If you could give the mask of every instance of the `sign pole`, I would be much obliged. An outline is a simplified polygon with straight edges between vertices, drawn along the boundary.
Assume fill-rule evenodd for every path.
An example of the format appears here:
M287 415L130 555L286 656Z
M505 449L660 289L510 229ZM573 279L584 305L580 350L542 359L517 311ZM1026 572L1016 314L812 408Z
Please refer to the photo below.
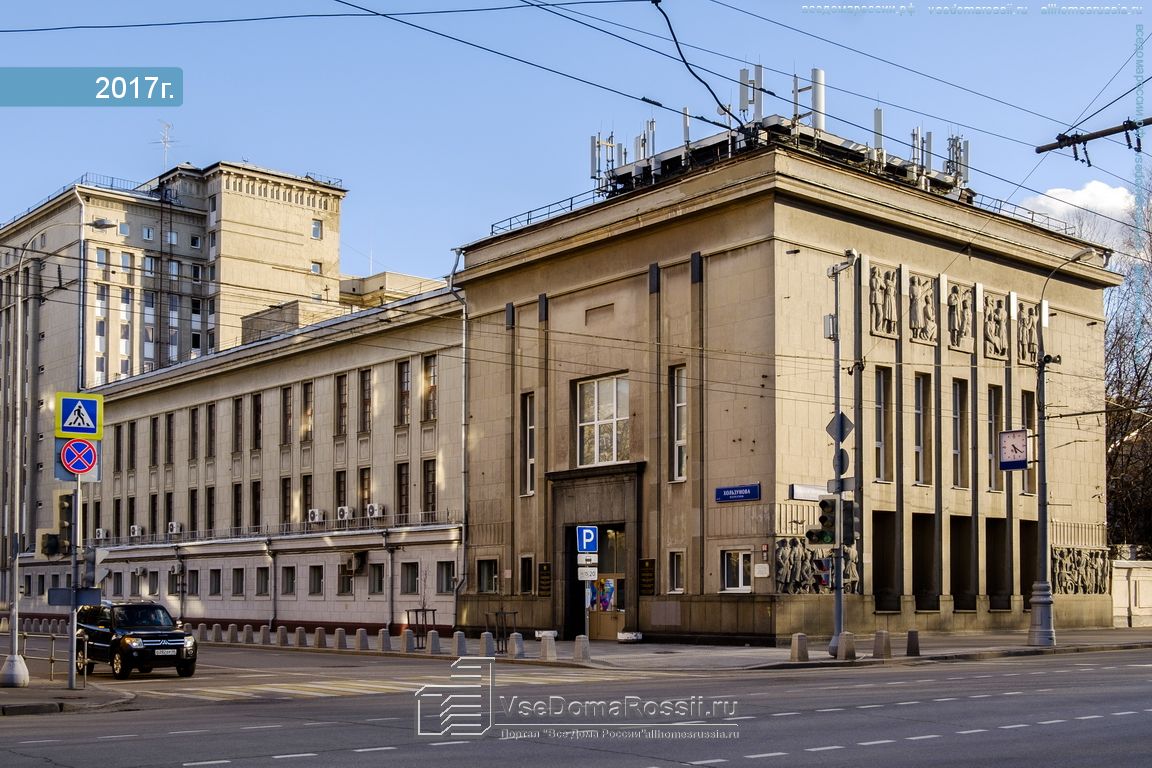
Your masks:
M76 489L70 517L71 598L69 625L68 690L76 690L77 654L76 639L78 627L78 564L77 549L79 542L78 528L81 519L80 512L80 506L82 502L82 491L81 474L77 473L76 478Z

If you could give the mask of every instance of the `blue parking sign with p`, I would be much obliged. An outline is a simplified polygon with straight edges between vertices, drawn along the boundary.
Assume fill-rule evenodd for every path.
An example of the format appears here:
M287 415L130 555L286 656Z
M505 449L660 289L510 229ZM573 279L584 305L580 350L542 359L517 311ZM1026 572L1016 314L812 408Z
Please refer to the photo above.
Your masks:
M596 526L577 526L577 553L594 553L598 552L598 530Z

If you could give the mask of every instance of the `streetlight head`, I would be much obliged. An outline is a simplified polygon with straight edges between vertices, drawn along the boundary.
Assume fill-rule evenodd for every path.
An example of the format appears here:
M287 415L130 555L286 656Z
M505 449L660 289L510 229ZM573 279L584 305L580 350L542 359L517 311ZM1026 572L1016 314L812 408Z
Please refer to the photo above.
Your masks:
M87 225L93 228L100 230L110 229L116 226L115 223L103 218L98 218Z

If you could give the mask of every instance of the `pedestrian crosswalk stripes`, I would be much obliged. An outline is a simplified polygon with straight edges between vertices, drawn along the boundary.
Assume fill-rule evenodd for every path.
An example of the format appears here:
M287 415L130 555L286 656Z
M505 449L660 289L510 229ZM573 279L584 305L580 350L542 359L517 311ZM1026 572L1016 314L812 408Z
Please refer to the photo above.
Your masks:
M183 698L206 701L231 701L256 699L325 698L411 693L432 682L442 682L442 676L421 675L407 680L386 680L374 681L361 679L311 678L297 682L287 681L245 684L233 686L217 685L206 687L192 685L177 689L159 690L152 687L135 690L140 695L176 699ZM666 673L647 671L607 671L573 670L569 672L550 670L547 675L518 672L504 672L497 671L496 687L524 685L551 685L621 681L662 677Z

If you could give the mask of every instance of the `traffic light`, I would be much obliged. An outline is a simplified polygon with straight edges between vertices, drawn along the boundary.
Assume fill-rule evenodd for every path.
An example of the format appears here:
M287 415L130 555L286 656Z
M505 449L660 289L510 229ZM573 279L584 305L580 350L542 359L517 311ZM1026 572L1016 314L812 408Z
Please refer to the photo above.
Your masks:
M815 575L815 583L818 591L830 588L832 583L831 574L831 558L818 558L813 561L816 570Z
M42 555L51 557L61 554L61 547L60 536L55 533L43 533L41 536L40 551Z
M854 502L847 500L842 500L841 505L842 536L841 540L844 545L850 545L855 542L857 526L859 522L856 516L858 511Z
M820 527L811 529L806 532L807 541L811 544L825 545L835 543L836 517L837 496L822 496L819 501L820 514L819 519Z

